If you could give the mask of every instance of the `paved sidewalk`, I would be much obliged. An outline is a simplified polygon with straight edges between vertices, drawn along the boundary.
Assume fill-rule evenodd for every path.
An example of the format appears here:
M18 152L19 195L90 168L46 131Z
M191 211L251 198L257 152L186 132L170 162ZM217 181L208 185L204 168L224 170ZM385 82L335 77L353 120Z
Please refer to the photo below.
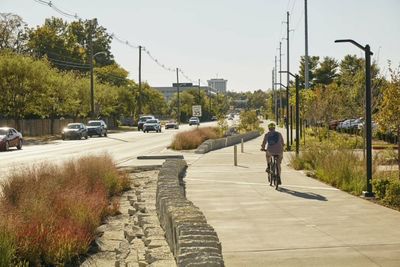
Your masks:
M240 145L238 149L238 167L233 167L233 146L191 158L186 178L188 199L201 208L210 223L216 230L222 243L224 259L227 267L234 266L400 266L400 213L348 194L309 177L288 167L289 154L285 154L282 171L282 189L278 191L266 184L265 161L264 154L259 151L262 137L245 143L245 153L240 153Z

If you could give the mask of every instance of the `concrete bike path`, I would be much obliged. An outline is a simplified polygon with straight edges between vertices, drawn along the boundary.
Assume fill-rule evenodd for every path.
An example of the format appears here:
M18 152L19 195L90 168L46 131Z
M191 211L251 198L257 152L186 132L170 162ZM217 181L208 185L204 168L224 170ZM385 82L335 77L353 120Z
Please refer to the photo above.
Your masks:
M238 146L238 166L233 166L233 146L208 153L190 161L186 177L187 197L203 211L209 222L216 230L222 243L224 259L227 267L236 266L400 266L400 213L348 194L309 177L302 172L294 170L287 166L290 154L285 153L282 169L282 188L278 191L266 184L265 161L264 154L259 151L262 137L245 143L245 152L241 154Z

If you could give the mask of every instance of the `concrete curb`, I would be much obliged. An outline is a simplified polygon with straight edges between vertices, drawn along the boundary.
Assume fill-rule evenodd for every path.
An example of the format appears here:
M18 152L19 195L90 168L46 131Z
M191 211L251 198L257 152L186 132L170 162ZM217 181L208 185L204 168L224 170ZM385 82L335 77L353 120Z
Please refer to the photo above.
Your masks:
M208 224L204 215L192 202L186 199L185 185L183 178L187 166L185 160L166 160L163 165L159 173L157 185L156 202L156 207L160 223L165 232L167 241L179 267L188 266L206 266L215 267L224 266L221 244L215 230Z
M141 160L145 160L162 159L184 159L183 155L153 155L149 156L138 156L137 159Z
M215 139L211 139L207 140L200 145L195 151L196 154L204 154L209 152L215 150L223 148L237 144L241 142L241 138L243 141L247 141L256 138L260 136L260 133L257 131L253 131L248 133L235 135L226 137L226 138Z

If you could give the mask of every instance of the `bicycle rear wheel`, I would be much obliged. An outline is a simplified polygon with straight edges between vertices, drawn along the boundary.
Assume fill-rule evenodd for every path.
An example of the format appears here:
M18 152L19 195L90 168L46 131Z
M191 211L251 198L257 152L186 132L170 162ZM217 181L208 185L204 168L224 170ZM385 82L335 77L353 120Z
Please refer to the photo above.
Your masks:
M274 166L273 170L274 182L275 189L278 190L279 182L279 176L278 165L275 159L274 162Z

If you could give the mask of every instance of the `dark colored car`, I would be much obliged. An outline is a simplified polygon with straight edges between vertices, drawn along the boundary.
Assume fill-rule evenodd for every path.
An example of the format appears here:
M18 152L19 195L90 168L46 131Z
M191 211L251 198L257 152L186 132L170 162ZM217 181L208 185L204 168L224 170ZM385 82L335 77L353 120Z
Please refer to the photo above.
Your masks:
M88 134L91 138L94 135L98 135L99 137L103 136L107 137L107 127L106 123L102 120L90 120L87 125Z
M161 132L161 125L158 119L148 119L143 125L143 132L147 132L152 131Z
M155 117L151 115L145 115L147 116L142 116L139 118L138 125L138 130L143 130L143 126L146 121L150 119L155 119Z
M171 129L169 128L175 129L179 129L179 127L178 123L174 120L172 120L168 121L165 125L165 129Z
M8 151L10 147L16 147L19 151L22 147L23 143L23 139L22 134L13 128L5 127L1 127L0 130L0 150Z
M79 141L83 137L86 139L88 139L88 131L86 127L83 123L69 123L66 128L63 129L62 134L62 138L63 140L68 139L79 139Z

